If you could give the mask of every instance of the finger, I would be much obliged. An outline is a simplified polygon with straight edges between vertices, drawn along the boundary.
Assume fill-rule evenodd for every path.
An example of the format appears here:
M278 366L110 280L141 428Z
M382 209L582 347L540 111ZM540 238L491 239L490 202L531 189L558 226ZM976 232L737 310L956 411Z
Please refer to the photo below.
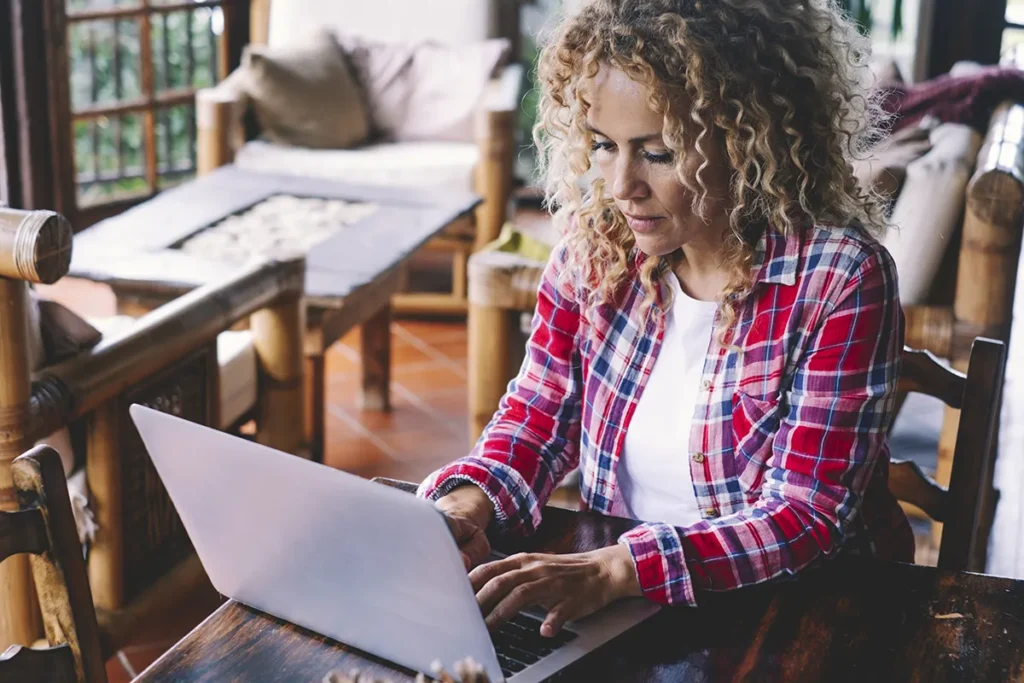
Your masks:
M544 581L534 581L527 583L519 584L505 595L495 606L493 610L485 613L485 623L488 629L494 629L510 619L523 609L529 606L543 602L545 592L554 592L552 582Z
M534 581L537 577L531 576L529 572L517 569L498 576L487 582L477 593L476 597L482 613L486 616L509 594L521 585Z
M469 578L473 586L474 592L479 592L486 583L498 576L518 568L524 564L526 555L518 554L477 566L470 574Z
M460 555L466 570L468 572L472 569L472 559L467 553L460 550Z
M573 611L567 602L562 602L549 611L545 619L540 628L541 635L548 638L553 637L564 627L565 623L574 617Z

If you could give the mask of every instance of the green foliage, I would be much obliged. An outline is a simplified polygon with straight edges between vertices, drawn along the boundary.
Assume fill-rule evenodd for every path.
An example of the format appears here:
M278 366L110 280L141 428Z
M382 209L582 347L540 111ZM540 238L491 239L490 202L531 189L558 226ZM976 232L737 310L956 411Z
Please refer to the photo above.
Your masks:
M67 33L72 111L80 111L95 105L104 106L143 98L141 69L142 59L138 20L98 20L71 24ZM79 205L89 205L148 192L148 186L145 180L146 150L143 113L97 117L76 122L74 126L75 164L79 179ZM155 13L151 15L151 45L155 94L189 87L205 87L215 83L217 58L216 40L210 25L214 10L198 8L190 12ZM158 109L156 119L156 158L161 187L192 167L194 156L194 115L190 104ZM68 9L96 8L96 0L67 0ZM103 6L135 4L126 0L104 0Z

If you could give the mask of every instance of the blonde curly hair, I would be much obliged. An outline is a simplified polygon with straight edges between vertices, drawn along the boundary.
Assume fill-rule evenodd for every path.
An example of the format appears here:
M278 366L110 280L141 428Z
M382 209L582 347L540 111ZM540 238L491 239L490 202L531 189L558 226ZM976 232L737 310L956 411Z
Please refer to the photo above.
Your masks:
M682 184L692 192L694 213L705 219L708 194L702 175L708 165L708 144L720 144L720 156L731 168L724 258L731 276L722 301L737 303L750 288L755 248L764 230L773 229L790 236L811 225L857 226L879 232L884 224L879 199L859 187L850 162L880 137L881 107L862 89L862 67L868 55L868 42L830 0L587 0L581 9L560 19L539 59L540 112L533 136L540 152L540 166L557 226L564 230L570 276L585 284L592 303L608 302L627 280L637 257L633 235L598 176L591 172L593 136L587 126L587 85L603 65L617 68L647 87L649 106L664 117L663 134ZM639 273L651 305L659 272L673 257L643 258ZM701 155L700 168L688 177L683 171L687 154ZM728 305L722 330L728 328L736 313Z

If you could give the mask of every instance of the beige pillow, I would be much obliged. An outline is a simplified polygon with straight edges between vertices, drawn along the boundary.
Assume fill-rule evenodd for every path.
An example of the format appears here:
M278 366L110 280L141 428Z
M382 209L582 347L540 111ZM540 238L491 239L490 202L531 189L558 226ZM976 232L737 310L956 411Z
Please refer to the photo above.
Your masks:
M351 73L346 56L329 32L319 32L307 45L284 48L268 48L264 46L247 46L243 58L245 77L244 87L252 102L264 134L274 142L301 147L345 149L362 144L369 137L369 120L363 95Z
M510 44L505 38L457 45L449 45L428 41L413 43L391 43L342 34L337 37L349 59L356 77L365 93L375 134L388 140L403 142L422 141L473 142L475 138L475 119L489 81L508 56Z

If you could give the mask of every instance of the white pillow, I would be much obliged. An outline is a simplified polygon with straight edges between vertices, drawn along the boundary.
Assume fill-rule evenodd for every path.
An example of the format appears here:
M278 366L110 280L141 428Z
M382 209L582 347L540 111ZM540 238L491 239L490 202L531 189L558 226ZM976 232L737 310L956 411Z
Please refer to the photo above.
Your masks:
M892 226L882 241L894 258L898 271L901 303L906 306L926 303L943 256L962 222L966 188L971 176L982 141L982 136L967 125L947 123L936 127L930 137L933 147L928 153L908 165L906 178L890 219Z

